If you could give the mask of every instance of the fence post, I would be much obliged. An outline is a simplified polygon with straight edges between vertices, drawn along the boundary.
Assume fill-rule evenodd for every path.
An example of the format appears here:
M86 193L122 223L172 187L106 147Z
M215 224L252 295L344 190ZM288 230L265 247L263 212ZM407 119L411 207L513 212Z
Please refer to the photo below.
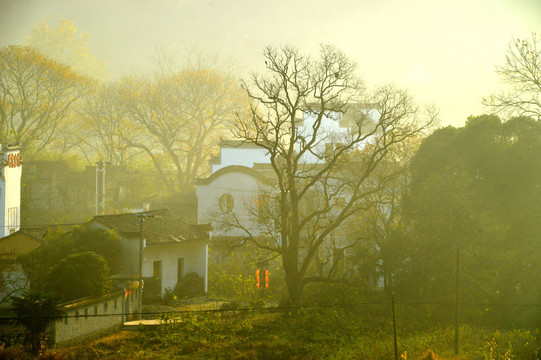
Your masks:
M395 306L395 297L393 292L392 297L392 312L393 326L394 346L395 360L398 360L398 355L397 336L396 325Z
M455 306L455 355L459 355L459 249L457 246L456 263L456 292L455 297L456 301Z

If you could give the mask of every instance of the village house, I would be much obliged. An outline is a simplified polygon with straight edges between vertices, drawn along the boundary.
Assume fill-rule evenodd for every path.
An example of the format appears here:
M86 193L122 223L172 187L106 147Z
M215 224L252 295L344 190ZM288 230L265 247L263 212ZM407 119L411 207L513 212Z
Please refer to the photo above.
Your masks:
M262 203L272 201L272 196L277 190L274 170L271 165L269 153L265 149L254 144L236 140L221 140L219 154L211 160L211 176L197 180L196 191L198 201L197 212L198 223L211 223L213 228L211 242L211 262L222 263L228 258L228 250L239 244L249 233L253 236L265 236L276 229L273 224L261 223L261 218L258 213ZM375 123L380 114L369 105L352 106L345 114L327 114L320 129L312 151L305 153L298 164L308 169L317 169L318 164L323 164L326 160L325 154L334 146L339 146L341 141L346 141L356 126L363 126L367 133L376 133ZM316 115L306 111L296 120L297 132L307 138L311 136ZM349 243L348 234L341 226L329 234L329 242L343 245ZM348 259L352 250L350 247L342 253L329 255L344 257L344 268L353 269ZM331 200L337 205L346 202L349 195L345 193ZM317 206L316 195L306 196L306 206ZM242 226L224 226L225 219L233 217ZM363 143L357 144L360 150L371 139L369 137ZM279 233L272 236L275 241L279 241ZM363 118L362 125L357 122L359 117Z
M156 284L158 294L162 295L166 288L174 289L182 278L189 273L196 273L202 280L203 292L207 291L208 242L210 229L209 225L189 225L181 218L170 216L161 212L142 213L95 216L88 224L93 227L116 231L120 236L124 248L125 268L126 276L132 276L140 273L139 266L140 240L143 239L142 260L142 276L147 282Z

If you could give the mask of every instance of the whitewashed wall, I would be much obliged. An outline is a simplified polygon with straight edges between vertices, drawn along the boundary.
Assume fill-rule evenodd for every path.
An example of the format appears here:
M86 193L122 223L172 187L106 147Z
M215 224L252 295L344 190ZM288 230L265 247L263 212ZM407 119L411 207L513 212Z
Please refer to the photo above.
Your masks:
M211 168L212 173L231 165L239 165L249 167L253 167L254 163L270 163L270 158L268 153L264 148L248 147L222 147L220 150L220 164L213 164Z
M174 289L178 282L178 258L184 258L184 264L183 275L193 272L204 278L205 292L207 291L207 243L200 241L188 241L176 244L168 244L147 246L144 251L143 264L143 277L153 277L153 265L155 261L162 261L162 271L161 286L162 292L167 288Z
M329 116L324 116L322 123L317 133L315 146L313 146L314 149L320 157L323 157L326 149L326 144L335 143L347 143L351 141L351 136L352 132L351 127L339 125L343 115L331 113ZM313 126L317 118L317 114L309 113L303 113L303 122L297 128L299 134L310 139L313 133ZM309 164L317 163L323 161L314 154L306 153L300 161ZM375 122L377 122L380 117L380 113L375 110L362 110L363 114ZM361 148L365 145L362 143L357 147ZM301 145L298 143L297 147Z
M15 231L19 230L20 224L20 210L21 184L22 166L20 165L13 167L6 165L0 165L0 170L1 174L0 179L0 237L4 237ZM13 156L20 153L19 148L13 149L3 147L1 150L2 157L0 159L0 163L7 163L10 155ZM10 208L16 208L17 225L13 228L8 228L8 212Z
M211 223L213 227L212 236L246 236L245 231L238 229L223 229L220 223L220 218L227 215L220 208L219 201L220 197L225 194L232 194L234 201L234 206L232 211L242 224L247 227L253 229L257 227L253 221L254 220L250 215L249 208L254 208L255 203L261 193L263 186L256 177L244 172L233 172L225 172L214 179L211 183L203 185L199 183L196 187L196 191L198 200L198 223L202 224L207 223Z

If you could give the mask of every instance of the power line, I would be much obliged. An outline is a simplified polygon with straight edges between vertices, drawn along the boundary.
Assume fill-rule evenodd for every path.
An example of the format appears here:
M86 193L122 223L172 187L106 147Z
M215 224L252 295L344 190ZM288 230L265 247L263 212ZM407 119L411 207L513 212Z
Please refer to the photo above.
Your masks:
M184 314L209 314L259 311L272 313L292 310L313 309L342 308L367 306L368 305L383 305L390 306L392 302L361 302L357 303L327 304L296 306L260 307L252 307L232 309L215 309L193 310L176 310L162 311L142 312L141 315ZM119 316L130 316L135 314L122 312L121 313L105 314L90 314L68 315L33 317L0 317L0 321L11 321L25 319L25 320L40 319L56 319L60 320L74 318L114 317ZM514 307L541 307L541 304L526 304L504 303L473 303L463 302L459 305L466 306L476 306L499 307L505 306ZM395 302L396 305L409 305L413 306L434 305L440 305L450 306L455 305L455 302Z
M78 222L76 223L64 223L44 224L39 224L31 225L19 226L19 231L22 230L39 228L43 228L47 227L48 228L52 227L67 226L74 226L86 224L86 222ZM0 225L0 227L7 228L13 228L13 225Z

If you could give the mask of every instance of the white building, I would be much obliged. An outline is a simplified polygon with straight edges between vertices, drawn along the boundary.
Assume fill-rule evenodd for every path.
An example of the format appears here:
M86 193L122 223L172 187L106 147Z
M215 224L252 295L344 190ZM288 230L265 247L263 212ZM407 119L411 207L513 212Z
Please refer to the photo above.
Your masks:
M204 291L207 292L208 258L208 233L210 229L208 225L189 225L180 218L176 217L156 215L144 221L141 234L140 219L137 214L97 215L90 222L92 226L109 230L115 230L119 235L124 248L124 270L129 277L140 272L139 266L140 236L144 240L142 264L142 278L153 278L157 283L160 293L164 292L166 288L174 289L183 277L190 273L195 273L202 279Z
M234 140L221 140L219 144L220 148L220 152L219 155L211 160L211 174L223 168L234 165L247 167L248 168L252 168L257 163L270 163L270 159L267 150L260 147L254 144L243 143L242 141Z
M228 236L240 236L244 235L241 230L221 230L214 220L223 213L234 212L238 218L246 227L256 230L257 225L249 222L250 214L262 193L271 188L274 177L274 171L270 165L270 156L266 149L253 144L236 140L221 140L219 155L211 160L211 175L207 178L198 180L196 184L196 193L198 201L198 223L213 223L213 237ZM312 146L312 151L304 154L300 162L308 165L323 163L328 145L351 142L354 135L361 126L364 133L369 134L377 132L375 125L380 116L379 112L370 106L360 105L352 105L345 114L331 113L325 115L316 135L316 140ZM309 140L313 133L314 123L318 115L306 111L301 117L297 119L297 133L302 137ZM368 137L357 145L361 149L366 143L371 140L373 136ZM300 142L297 147L301 146Z
M20 148L15 146L0 145L0 238L7 236L19 230L20 226L21 183L22 170Z

